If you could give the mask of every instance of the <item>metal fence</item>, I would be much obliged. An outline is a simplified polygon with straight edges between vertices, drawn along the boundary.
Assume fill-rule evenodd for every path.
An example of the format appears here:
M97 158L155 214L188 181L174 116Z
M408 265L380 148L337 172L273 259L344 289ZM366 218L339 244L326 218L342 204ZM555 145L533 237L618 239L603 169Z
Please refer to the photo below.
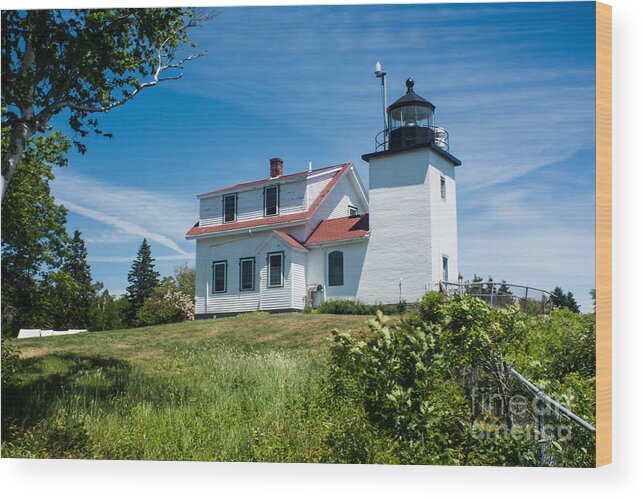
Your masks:
M552 308L551 292L541 289L529 286L520 285L503 282L483 281L461 281L457 282L439 281L439 288L440 291L450 296L457 294L464 294L478 298L493 306L497 307L518 304L524 312L542 313Z

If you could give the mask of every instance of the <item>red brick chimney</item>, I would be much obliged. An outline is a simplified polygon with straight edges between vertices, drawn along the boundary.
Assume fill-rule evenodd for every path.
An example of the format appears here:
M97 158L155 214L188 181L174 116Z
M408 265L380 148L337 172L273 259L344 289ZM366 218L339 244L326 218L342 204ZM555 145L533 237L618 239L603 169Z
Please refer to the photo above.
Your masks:
M283 159L279 158L274 158L270 159L270 178L274 178L279 177L283 175Z

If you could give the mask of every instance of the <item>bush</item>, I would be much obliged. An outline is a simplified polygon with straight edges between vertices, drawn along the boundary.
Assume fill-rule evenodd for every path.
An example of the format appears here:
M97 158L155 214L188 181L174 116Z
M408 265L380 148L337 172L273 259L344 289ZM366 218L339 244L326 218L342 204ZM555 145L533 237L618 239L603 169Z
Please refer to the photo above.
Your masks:
M65 410L60 410L53 415L40 421L34 426L28 429L9 428L17 434L16 438L3 446L3 457L54 459L66 459L70 458L79 459L92 457L91 443L82 419L69 414Z
M7 339L2 339L1 344L1 376L0 374L2 387L8 386L15 383L18 379L18 375L20 368L20 364L19 351L12 341Z
M136 321L136 326L146 326L194 320L195 316L194 304L192 298L178 291L171 289L158 288L154 292L145 302L137 314Z
M538 466L540 442L535 436L537 416L532 410L513 413L512 405L518 395L531 405L533 397L508 371L503 358L552 397L591 423L595 418L595 370L593 350L595 343L593 315L581 316L565 310L537 317L525 315L516 305L498 309L478 299L462 295L449 299L430 292L420 302L415 312L399 321L392 321L380 312L369 323L371 334L366 341L334 330L331 353L330 382L336 395L345 399L345 404L362 410L369 422L396 442L395 457L401 463L515 465ZM573 427L573 438L550 437L545 441L547 462L559 466L593 466L595 436L578 427ZM570 422L555 413L549 413L545 423L559 429Z
M318 308L318 313L326 314L347 315L375 315L379 311L387 315L398 315L404 313L406 309L406 303L402 301L394 305L387 305L379 304L369 305L356 301L341 299L324 301Z

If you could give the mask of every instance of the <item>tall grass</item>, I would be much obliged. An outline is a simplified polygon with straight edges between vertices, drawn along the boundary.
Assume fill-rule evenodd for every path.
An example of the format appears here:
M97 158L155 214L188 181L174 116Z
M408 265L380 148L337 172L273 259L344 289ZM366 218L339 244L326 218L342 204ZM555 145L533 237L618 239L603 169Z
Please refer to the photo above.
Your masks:
M29 403L8 430L3 452L6 457L88 457L106 459L207 460L227 461L253 460L253 440L285 416L289 403L316 389L319 354L277 351L256 352L223 345L213 349L201 346L182 350L158 363L155 369L146 371L121 363L112 364L80 358L58 357L46 360L45 370L58 363L57 370L65 373L57 387L41 379L6 394L8 403L21 401ZM63 442L51 445L56 434L66 435L70 447Z
M102 333L21 342L29 351L21 366L19 380L3 390L3 457L13 457L245 461L269 458L259 447L268 435L279 434L291 423L293 410L319 389L327 354L325 338L332 327L364 323L364 318L344 319L298 314L288 317L236 318L214 321L207 325L201 323L134 330L127 332ZM300 449L306 449L305 435L294 431Z

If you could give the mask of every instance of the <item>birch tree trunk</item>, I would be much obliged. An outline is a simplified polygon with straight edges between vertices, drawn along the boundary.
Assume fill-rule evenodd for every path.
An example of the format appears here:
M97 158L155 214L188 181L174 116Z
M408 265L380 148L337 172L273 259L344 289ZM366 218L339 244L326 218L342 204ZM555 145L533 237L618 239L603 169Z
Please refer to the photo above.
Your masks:
M2 158L1 177L0 181L1 185L1 199L3 200L10 181L18 166L20 159L29 139L34 135L34 131L23 121L12 126L9 147L7 153Z
M19 106L21 114L20 118L14 120L10 125L10 139L7 154L2 156L1 173L1 193L0 204L4 197L8 186L15 171L20 163L20 159L29 139L35 134L37 127L35 121L35 105L34 101L35 95L35 54L32 45L27 40L23 57L21 72L24 78L30 81L26 94Z

